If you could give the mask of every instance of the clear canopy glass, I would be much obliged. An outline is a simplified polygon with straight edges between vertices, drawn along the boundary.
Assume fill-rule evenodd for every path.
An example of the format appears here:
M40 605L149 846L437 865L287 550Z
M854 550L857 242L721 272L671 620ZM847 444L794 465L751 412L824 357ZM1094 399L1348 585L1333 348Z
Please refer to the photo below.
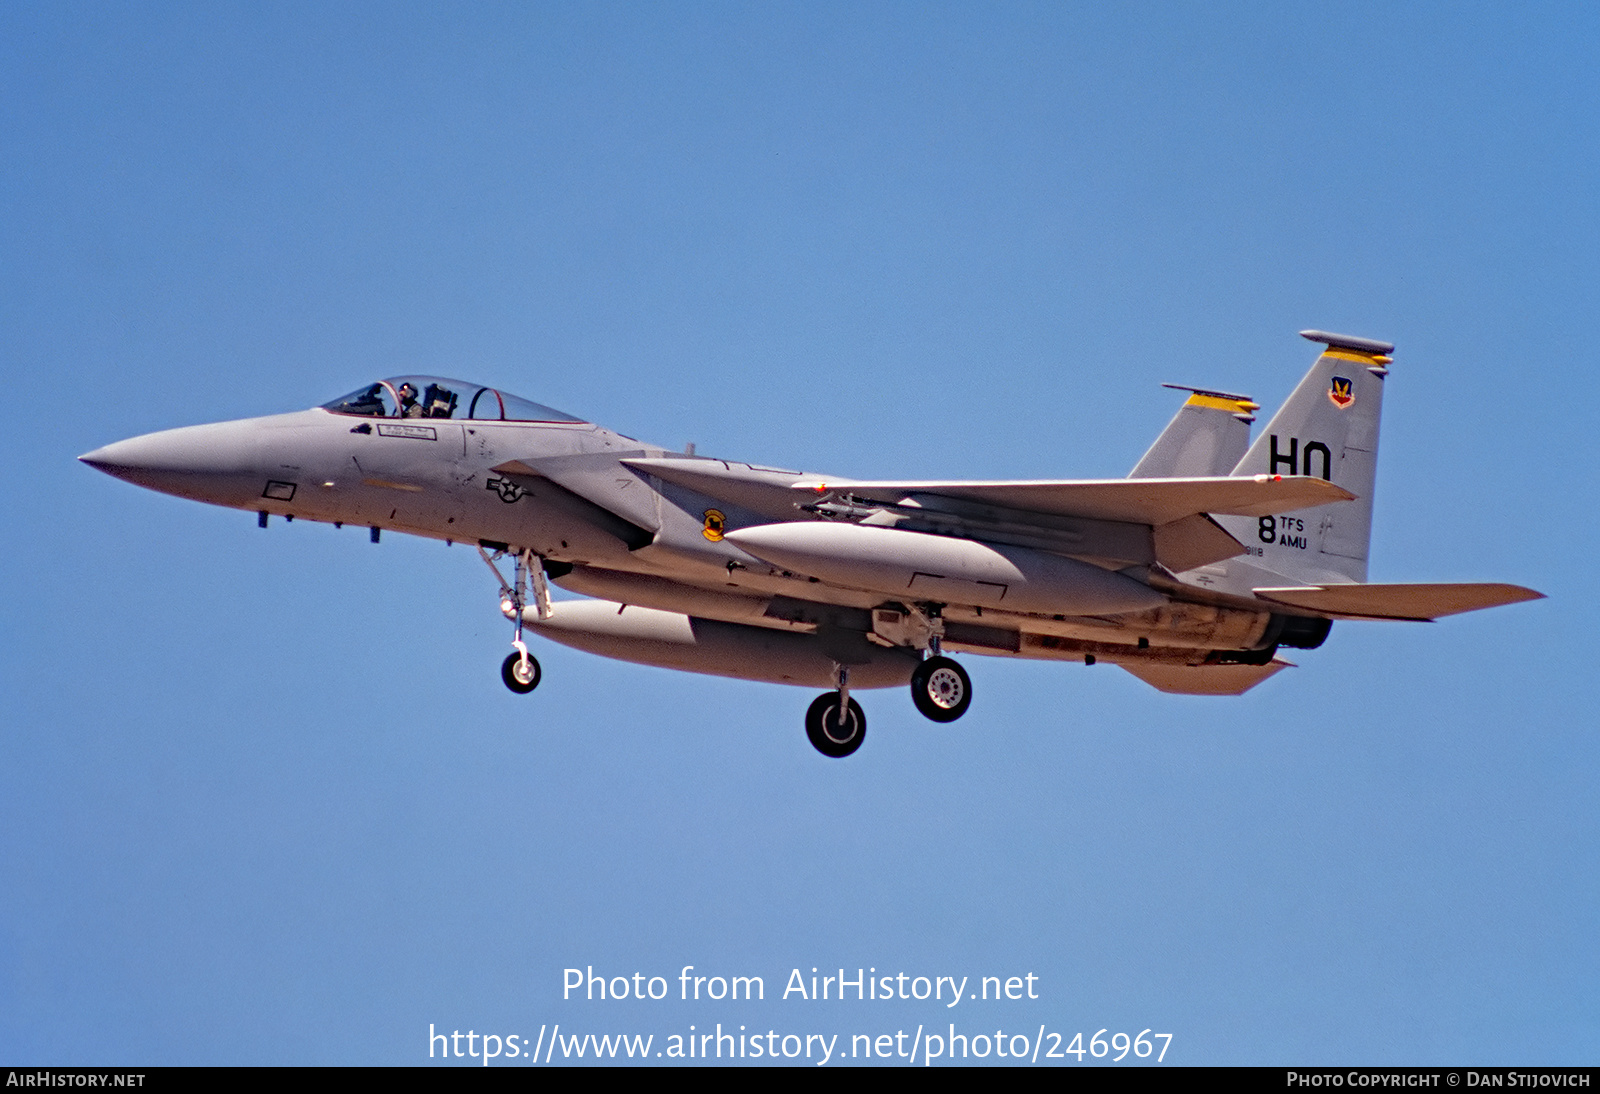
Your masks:
M323 409L340 414L370 417L397 418L440 418L464 420L539 422L579 422L583 420L549 407L474 383L430 376L402 376L379 381L323 405Z

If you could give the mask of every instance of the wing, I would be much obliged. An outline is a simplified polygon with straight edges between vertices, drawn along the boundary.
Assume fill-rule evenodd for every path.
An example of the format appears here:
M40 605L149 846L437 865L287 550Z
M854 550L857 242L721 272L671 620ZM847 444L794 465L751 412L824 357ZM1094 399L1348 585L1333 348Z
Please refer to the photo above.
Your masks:
M793 519L800 501L848 496L853 501L890 507L904 515L920 512L961 518L960 534L1043 547L1123 565L1149 563L1153 558L1177 573L1242 553L1243 546L1208 517L1209 512L1255 516L1349 500L1353 495L1321 479L1299 476L1156 478L1134 480L956 481L870 481L834 479L703 458L625 458L626 466L712 497L727 500L776 520ZM1017 536L1029 528L1063 531L1062 521L1075 522L1068 530L1080 539L1125 541L1134 530L1148 545L1141 551L1073 547ZM1102 522L1100 536L1081 522Z
M784 491L845 495L892 506L917 495L938 496L1025 512L1159 526L1199 514L1254 516L1351 500L1356 496L1318 477L1263 475L1248 477L1150 478L1132 480L896 481L828 479L706 458L624 458L625 465L716 497L735 498L757 509L769 506L774 494Z
M790 486L790 490L851 495L855 498L894 504L908 497L935 496L1043 514L1159 526L1201 514L1259 516L1355 499L1355 495L1319 477L1259 475L1251 477L1228 477L1092 480L984 481L868 481L801 479Z

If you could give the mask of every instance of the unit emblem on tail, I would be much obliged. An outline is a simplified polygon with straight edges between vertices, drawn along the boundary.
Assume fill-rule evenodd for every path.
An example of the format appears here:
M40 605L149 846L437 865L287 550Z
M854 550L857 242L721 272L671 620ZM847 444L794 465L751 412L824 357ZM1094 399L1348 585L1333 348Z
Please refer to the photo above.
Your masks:
M1331 380L1331 385L1328 395L1331 402L1341 410L1348 408L1355 401L1352 382L1348 377L1334 376Z

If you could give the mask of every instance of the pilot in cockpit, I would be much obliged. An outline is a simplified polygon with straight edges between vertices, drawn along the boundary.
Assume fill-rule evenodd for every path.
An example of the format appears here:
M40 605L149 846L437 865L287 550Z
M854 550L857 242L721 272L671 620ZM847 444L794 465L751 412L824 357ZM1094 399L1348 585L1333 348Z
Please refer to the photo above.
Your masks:
M423 409L419 402L417 389L411 383L407 382L401 384L398 390L400 402L400 416L406 418L418 418L423 416Z

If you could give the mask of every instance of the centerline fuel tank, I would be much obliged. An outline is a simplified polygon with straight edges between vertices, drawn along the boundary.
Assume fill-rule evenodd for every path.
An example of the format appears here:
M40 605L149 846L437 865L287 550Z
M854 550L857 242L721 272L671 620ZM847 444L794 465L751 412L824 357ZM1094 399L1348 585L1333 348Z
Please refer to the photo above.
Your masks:
M825 688L837 686L839 666L849 667L852 688L896 687L907 684L921 657L915 650L874 646L862 634L823 630L815 634L792 633L763 627L701 619L677 613L599 600L557 602L544 619L532 607L524 610L524 623L549 639L571 647L630 662L750 680Z

